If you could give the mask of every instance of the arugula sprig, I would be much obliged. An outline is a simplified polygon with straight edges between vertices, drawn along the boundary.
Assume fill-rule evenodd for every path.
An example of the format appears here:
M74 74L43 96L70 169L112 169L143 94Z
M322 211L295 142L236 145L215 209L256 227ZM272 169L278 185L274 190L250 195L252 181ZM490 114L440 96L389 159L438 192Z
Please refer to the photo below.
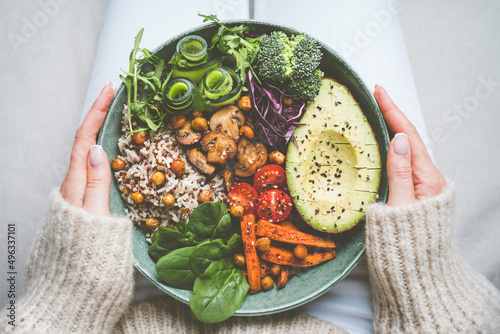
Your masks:
M212 37L211 44L209 50L216 47L223 53L232 57L236 64L236 72L240 73L241 80L245 83L246 79L246 69L250 68L255 77L260 82L255 74L252 65L260 50L259 42L263 35L255 38L245 37L244 32L249 31L253 31L252 27L244 24L231 28L226 26L220 22L216 15L209 15L197 14L204 18L203 22L211 21L215 23L219 26L218 32Z
M171 71L165 78L163 74L166 68L164 60L157 57L150 51L144 48L139 47L145 29L141 29L135 38L134 45L129 57L129 67L128 71L122 70L124 74L119 76L127 89L127 116L129 124L129 134L146 130L148 129L143 127L136 129L132 129L132 115L134 115L147 124L148 128L156 131L162 126L165 115L161 109L162 93L171 76Z

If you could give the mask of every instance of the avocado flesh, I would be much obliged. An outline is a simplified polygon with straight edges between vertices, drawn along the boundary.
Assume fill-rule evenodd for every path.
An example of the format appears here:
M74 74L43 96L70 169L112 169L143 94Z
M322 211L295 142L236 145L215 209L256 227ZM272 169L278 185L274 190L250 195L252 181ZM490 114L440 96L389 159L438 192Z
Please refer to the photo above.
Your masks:
M294 204L304 220L314 228L324 232L337 233L353 228L365 215L367 206L376 200L381 176L381 165L380 156L376 140L372 130L358 105L346 87L329 78L324 78L318 96L308 105L305 113L300 122L306 124L297 127L293 134L299 149L291 140L288 149L286 166L287 181Z

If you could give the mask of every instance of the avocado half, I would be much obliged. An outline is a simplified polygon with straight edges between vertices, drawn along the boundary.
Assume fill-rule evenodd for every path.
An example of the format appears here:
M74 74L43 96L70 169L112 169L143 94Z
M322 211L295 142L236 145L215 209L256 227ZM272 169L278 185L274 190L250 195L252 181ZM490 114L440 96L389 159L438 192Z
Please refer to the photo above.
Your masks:
M294 132L295 142L291 140L288 147L286 166L287 182L295 207L305 221L315 229L331 233L338 233L351 229L364 217L367 206L375 201L380 183L381 175L381 162L379 150L374 134L359 106L346 87L329 78L324 78L319 94L308 106L300 122L306 124L297 127Z

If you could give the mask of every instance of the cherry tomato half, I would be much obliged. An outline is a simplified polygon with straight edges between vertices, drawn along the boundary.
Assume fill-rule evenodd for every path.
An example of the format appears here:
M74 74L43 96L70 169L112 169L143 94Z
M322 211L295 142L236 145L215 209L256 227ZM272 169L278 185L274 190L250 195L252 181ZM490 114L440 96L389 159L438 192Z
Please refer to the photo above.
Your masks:
M255 208L255 202L258 195L256 190L248 183L241 182L239 183L235 183L232 187L227 196L227 199L230 207L234 205L239 205L243 206L245 210L244 214L253 213Z
M254 186L258 193L260 194L268 190L275 189L286 190L286 181L285 170L281 166L273 164L269 164L259 169L256 173L254 177Z
M262 193L258 198L256 208L258 216L262 219L273 223L282 221L289 216L292 208L291 198L282 190L277 189L273 189Z

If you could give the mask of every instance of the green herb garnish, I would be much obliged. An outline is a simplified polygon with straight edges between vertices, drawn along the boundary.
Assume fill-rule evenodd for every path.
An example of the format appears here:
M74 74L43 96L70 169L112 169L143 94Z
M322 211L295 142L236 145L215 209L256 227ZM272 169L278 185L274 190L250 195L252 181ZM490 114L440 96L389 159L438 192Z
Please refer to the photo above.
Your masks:
M150 51L144 48L140 49L139 45L142 39L144 29L141 29L135 38L134 47L130 54L128 71L122 70L125 75L119 75L127 90L127 115L129 126L129 134L140 131L144 131L146 128L133 129L132 124L132 115L136 116L145 123L148 127L154 131L158 130L162 126L165 115L161 110L162 92L170 78L171 72L164 77L165 67L164 60L157 57Z

